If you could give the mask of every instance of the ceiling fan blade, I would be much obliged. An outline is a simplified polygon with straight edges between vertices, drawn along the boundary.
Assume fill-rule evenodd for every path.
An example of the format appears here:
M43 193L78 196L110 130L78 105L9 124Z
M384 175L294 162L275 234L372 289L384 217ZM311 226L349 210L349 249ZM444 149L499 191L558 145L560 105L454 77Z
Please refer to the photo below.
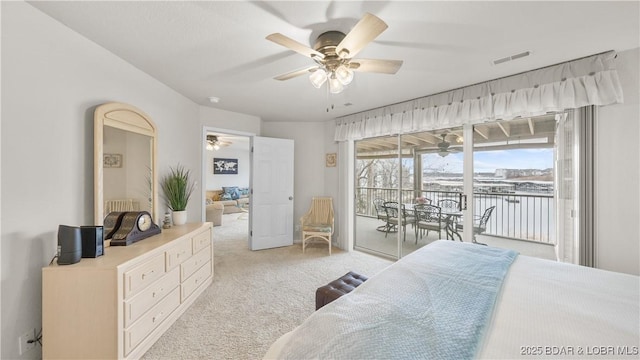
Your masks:
M381 19L369 13L366 13L362 18L345 37L338 45L336 49L336 53L343 58L352 58L379 35L388 28L388 25Z
M286 36L279 33L275 33L267 36L266 39L306 56L313 58L317 57L323 59L325 55L304 45Z
M313 71L317 69L319 67L314 65L306 68L297 70L280 75L275 77L274 79L284 81L295 77L300 76Z
M371 72L378 73L395 74L403 64L403 60L394 60L372 59L354 59L350 61L349 66L352 70L360 72Z

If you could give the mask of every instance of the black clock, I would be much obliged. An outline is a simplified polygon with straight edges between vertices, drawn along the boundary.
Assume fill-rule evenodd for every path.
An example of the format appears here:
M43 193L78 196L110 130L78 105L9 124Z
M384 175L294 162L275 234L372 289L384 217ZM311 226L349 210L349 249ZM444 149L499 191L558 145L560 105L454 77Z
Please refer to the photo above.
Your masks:
M160 227L154 223L150 213L146 211L132 211L123 213L120 225L111 237L111 246L126 246L146 238L160 233L161 231Z

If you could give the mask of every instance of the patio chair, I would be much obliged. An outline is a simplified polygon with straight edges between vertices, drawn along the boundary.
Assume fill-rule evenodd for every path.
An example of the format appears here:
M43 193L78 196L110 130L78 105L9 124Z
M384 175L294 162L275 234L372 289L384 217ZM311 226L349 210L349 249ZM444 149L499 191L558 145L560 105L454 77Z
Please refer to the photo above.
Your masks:
M447 238L451 237L452 241L456 239L453 237L457 235L459 240L461 241L461 236L456 232L458 221L461 218L459 201L452 199L442 199L438 201L438 206L440 206L442 211L443 216L448 216L447 231Z
M407 213L406 209L404 204L399 204L396 202L385 202L384 205L387 217L387 224L385 228L385 239L389 232L401 225L403 229L403 241L407 240L406 239L406 224L414 224L415 220L414 216Z
M376 212L377 218L377 219L381 220L385 222L385 224L377 227L378 232L379 231L386 231L388 220L388 218L387 213L384 207L385 200L381 198L377 198L373 200L373 204Z
M427 204L418 204L414 206L415 218L416 245L418 240L418 232L420 232L420 238L422 238L422 230L426 230L427 237L430 231L437 231L440 240L443 229L446 232L448 217L442 215L442 211L439 206Z
M478 217L474 217L473 234L472 242L481 245L487 245L476 241L476 235L484 233L486 230L487 224L496 206L492 206L485 209L482 215ZM463 230L463 224L458 224L455 228L459 231Z
M445 212L453 212L458 211L460 210L459 206L459 202L457 200L449 199L442 199L438 201L438 206L441 207L442 211Z
M304 254L307 243L311 241L312 239L327 242L329 246L329 255L331 255L331 238L334 231L334 214L331 197L313 197L310 208L306 214L301 218L302 240L303 253Z

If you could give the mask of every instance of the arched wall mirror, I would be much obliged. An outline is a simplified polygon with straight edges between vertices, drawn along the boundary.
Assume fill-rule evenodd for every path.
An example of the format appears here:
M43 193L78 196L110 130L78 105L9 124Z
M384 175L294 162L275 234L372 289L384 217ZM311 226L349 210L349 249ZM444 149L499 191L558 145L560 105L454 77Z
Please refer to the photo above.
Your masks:
M94 113L94 218L96 225L103 224L104 216L113 211L132 211L145 210L150 212L156 222L157 189L156 152L156 128L154 123L145 113L131 105L120 103L107 103L97 107Z

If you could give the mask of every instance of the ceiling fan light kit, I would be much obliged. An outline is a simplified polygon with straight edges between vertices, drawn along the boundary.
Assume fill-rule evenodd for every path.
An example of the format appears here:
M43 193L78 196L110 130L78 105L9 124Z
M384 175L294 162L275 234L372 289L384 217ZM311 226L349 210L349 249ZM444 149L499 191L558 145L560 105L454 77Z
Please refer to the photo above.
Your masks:
M351 83L354 77L354 72L346 66L344 65L340 65L337 70L336 68L335 74L336 78L344 85L347 85Z
M316 88L320 88L327 80L327 74L325 70L323 69L318 69L314 71L313 71L309 78L312 85Z
M282 81L311 72L309 79L314 88L320 88L327 81L329 92L335 94L342 92L345 86L349 85L354 79L354 71L392 74L396 73L402 64L402 60L357 59L353 58L357 53L384 31L388 27L386 23L374 15L366 13L358 22L348 34L332 30L320 34L316 40L313 49L283 35L278 33L268 35L266 39L310 58L318 65L280 75L274 78Z
M340 93L344 90L344 86L342 82L336 77L335 73L332 73L330 78L329 79L329 91L334 94Z
M216 135L207 135L206 145L206 149L209 151L219 150L220 148L221 142Z

